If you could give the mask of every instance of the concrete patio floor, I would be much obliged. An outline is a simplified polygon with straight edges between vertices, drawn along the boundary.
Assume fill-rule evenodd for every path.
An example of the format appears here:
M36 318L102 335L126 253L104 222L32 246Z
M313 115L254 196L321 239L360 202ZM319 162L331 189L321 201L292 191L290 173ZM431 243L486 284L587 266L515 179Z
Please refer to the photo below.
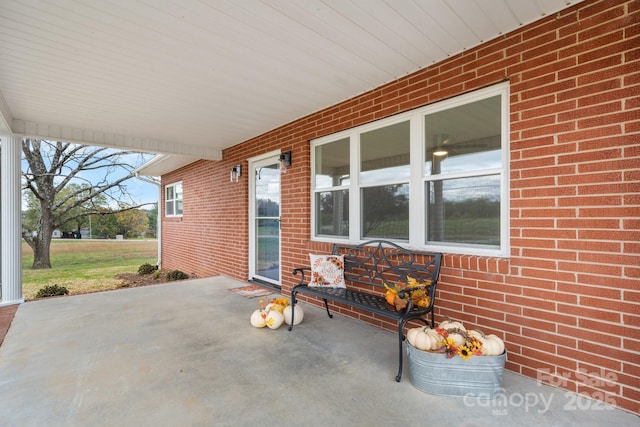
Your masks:
M505 371L503 399L491 401L429 395L411 386L407 356L402 383L394 381L397 365L396 335L339 315L330 320L323 310L304 304L305 320L290 333L284 326L276 331L250 327L249 316L258 306L258 299L248 299L227 290L247 284L223 276L166 284L22 303L0 349L0 426L352 426L599 426L639 426L640 417L595 401L576 399L575 395Z

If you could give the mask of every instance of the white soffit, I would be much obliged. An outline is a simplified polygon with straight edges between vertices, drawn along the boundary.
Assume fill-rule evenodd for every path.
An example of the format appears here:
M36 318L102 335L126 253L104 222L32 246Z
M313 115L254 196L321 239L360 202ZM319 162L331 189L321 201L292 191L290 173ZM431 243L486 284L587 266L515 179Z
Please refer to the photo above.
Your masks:
M135 170L136 173L143 176L160 177L169 172L174 171L200 159L189 156L173 155L159 154Z
M375 88L581 1L559 0L222 0L0 0L0 131L119 147L161 153L220 159L222 150L281 125Z

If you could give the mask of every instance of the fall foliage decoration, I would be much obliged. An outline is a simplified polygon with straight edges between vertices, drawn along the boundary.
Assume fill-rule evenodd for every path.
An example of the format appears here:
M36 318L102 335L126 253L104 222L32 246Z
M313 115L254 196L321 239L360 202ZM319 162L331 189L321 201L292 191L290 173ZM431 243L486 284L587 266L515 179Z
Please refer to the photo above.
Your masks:
M421 283L416 279L411 277L407 277L407 282L404 284L389 285L384 282L384 285L387 290L385 294L385 299L388 304L395 306L396 310L399 311L406 309L410 298L414 306L425 308L430 306L431 300L427 290L431 283L431 281Z

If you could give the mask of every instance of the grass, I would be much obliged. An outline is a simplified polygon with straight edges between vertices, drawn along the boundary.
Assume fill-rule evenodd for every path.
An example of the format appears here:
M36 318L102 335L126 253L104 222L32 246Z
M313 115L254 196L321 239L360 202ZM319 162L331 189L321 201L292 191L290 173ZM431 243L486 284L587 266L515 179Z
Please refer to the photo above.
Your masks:
M55 284L66 287L71 295L114 289L120 287L122 281L116 278L117 273L136 273L141 264L148 263L155 265L157 261L157 240L80 240L62 239L52 241L51 250L51 269L32 270L33 256L32 250L26 243L22 243L22 271L23 295L25 299L33 299L40 288Z

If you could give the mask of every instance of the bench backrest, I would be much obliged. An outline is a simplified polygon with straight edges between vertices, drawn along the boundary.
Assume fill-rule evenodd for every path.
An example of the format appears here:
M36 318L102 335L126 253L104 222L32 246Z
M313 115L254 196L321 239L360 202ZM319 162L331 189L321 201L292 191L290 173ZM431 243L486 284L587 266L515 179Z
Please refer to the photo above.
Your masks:
M433 302L441 264L442 254L436 253L411 251L391 242L383 240L372 240L355 246L334 244L332 254L344 254L344 274L347 285L351 284L359 288L384 291L384 284L407 284L407 277L413 277L421 283L431 283L428 292Z

